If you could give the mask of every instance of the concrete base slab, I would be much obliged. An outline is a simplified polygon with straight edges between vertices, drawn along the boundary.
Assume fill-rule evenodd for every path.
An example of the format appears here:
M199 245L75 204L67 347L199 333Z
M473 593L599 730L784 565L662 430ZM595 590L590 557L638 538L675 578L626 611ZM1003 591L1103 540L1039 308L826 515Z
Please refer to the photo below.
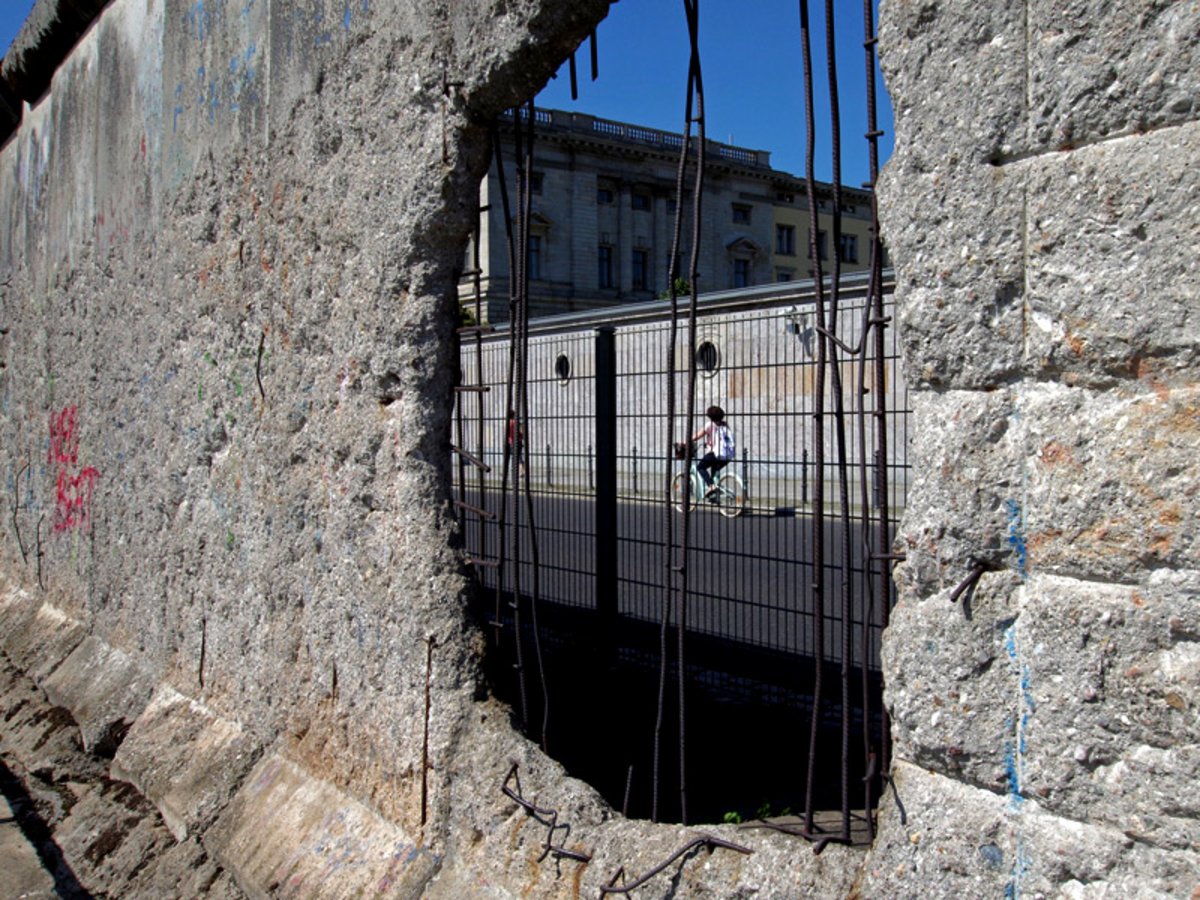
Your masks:
M317 896L328 899L356 897L418 897L441 864L441 857L421 847L414 838L329 783L319 779L276 753L260 761L230 806L203 838L206 847L250 897Z
M921 895L931 898L1025 896L1105 897L1130 896L1150 898L1192 896L1200 883L1200 855L1193 852L1170 852L1139 844L1120 830L1055 816L1033 800L978 788L898 760L893 765L894 790L881 800L879 833L863 871L861 894L865 897L913 897L912 884L922 885Z
M37 612L40 603L36 598L20 588L5 588L0 594L0 649L7 651L14 645L16 636L24 631Z
M40 685L85 638L86 630L83 625L49 604L42 604L30 615L28 609L28 601L19 597L7 607L12 627L6 629L3 648L23 673Z
M148 703L153 689L152 677L129 656L93 636L88 636L45 681L42 686L52 703L69 709L80 729L85 750L105 756L113 755L131 725Z
M159 688L120 746L112 765L112 777L131 782L155 804L176 839L181 841L206 827L224 807L260 753L259 745L239 724L221 718L202 705L165 686Z

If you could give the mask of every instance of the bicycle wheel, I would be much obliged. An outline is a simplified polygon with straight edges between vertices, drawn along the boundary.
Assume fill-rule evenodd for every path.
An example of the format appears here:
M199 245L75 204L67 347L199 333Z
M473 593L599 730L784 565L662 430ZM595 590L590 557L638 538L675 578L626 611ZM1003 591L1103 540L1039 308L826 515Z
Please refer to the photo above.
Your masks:
M694 507L695 503L691 480L686 473L681 472L676 475L672 481L671 492L671 502L676 510L683 513L685 498L689 508Z
M719 513L728 518L733 518L741 515L745 508L745 491L743 483L740 477L734 473L727 473L717 478L718 491L717 495Z

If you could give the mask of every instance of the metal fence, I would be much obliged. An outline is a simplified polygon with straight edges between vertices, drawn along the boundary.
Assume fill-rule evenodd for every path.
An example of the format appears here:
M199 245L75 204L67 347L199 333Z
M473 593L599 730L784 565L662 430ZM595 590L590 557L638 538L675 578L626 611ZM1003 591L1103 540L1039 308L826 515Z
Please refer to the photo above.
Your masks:
M696 344L703 362L697 406L722 405L738 442L737 458L729 467L746 485L745 514L730 520L701 505L694 528L700 554L690 625L699 633L813 657L810 534L815 479L824 477L830 518L840 517L836 446L828 428L822 473L815 464L812 285L800 283L788 290L749 290L712 296L702 305ZM520 443L522 467L527 470L540 540L541 596L547 602L597 609L595 502L598 469L614 468L618 514L615 534L604 536L617 544L616 610L620 616L659 621L659 508L670 500L662 469L672 441L686 437L683 414L667 432L665 394L668 310L642 305L628 310L542 319L532 328L529 345L529 418ZM464 405L463 442L485 447L486 472L482 498L463 459L455 470L469 506L498 510L502 462L510 432L504 394L509 352L508 334L502 330L483 342L484 392L463 402L483 404L483 435ZM886 491L890 518L903 511L910 474L905 457L909 411L894 343L885 356L888 440L885 483L875 477L873 436L858 434L862 419L848 417L849 464L855 472L864 461L871 473L866 506L878 510L880 491ZM614 362L600 372L617 398L614 416L607 422L597 420L597 328L612 329ZM848 567L831 537L833 552L822 562L835 595L839 578L867 578L862 539L853 541ZM866 285L849 282L844 290L841 332L849 343L858 340ZM483 531L464 522L469 551L476 560L498 558L498 523L490 519ZM840 662L840 610L828 609L824 656ZM876 670L881 610L877 603L869 619L868 664ZM597 458L597 431L612 430L616 460ZM856 486L848 510L856 529L864 527L863 499ZM688 365L679 359L675 376L681 393ZM495 587L495 569L480 570L484 585ZM857 384L855 365L845 364L844 382ZM855 643L852 661L860 664L861 644ZM464 370L472 365L470 347L463 359ZM869 403L872 384L860 396Z
M710 295L700 300L694 343L700 371L695 406L722 405L737 439L737 457L728 467L746 485L746 509L733 519L702 503L692 512L692 558L687 631L697 642L686 678L722 703L811 715L812 678L817 666L836 671L848 651L858 691L865 680L874 700L857 706L851 716L861 732L865 714L878 729L879 643L891 597L877 598L870 532L885 500L889 531L903 510L910 475L906 459L909 409L895 344L889 340L882 360L888 457L879 467L872 415L846 415L846 466L854 482L842 520L838 449L833 427L824 428L825 453L816 453L814 284L801 283ZM537 573L538 625L520 624L520 632L545 658L579 653L579 638L611 644L609 657L596 670L610 671L612 659L648 674L656 663L665 579L660 522L672 495L664 474L671 443L686 438L686 416L679 412L669 429L665 404L671 310L664 302L535 320L530 325L527 354L528 414L520 431L511 425L506 387L511 349L506 329L463 349L463 375L478 366L485 390L462 391L456 421L458 446L482 446L483 472L458 455L455 476L467 553L476 562L487 615L513 626L509 602L516 583L527 602ZM866 278L843 278L838 332L845 343L858 342L868 315ZM869 353L843 365L842 379L869 412L875 408L875 357ZM824 478L826 554L812 558L816 479ZM506 451L528 485L529 505L505 496L502 480ZM814 571L823 569L822 649L816 647ZM499 668L500 682L513 681L512 666L533 666L508 654ZM687 359L678 358L674 367L679 393L687 376ZM826 381L825 417L833 417L832 386ZM884 314L890 314L890 282L884 290ZM846 579L853 602L839 602ZM852 533L849 542L839 539L846 520ZM629 690L650 690L647 677ZM686 462L672 462L672 473L686 468ZM577 670L566 679L589 677Z
M709 154L699 37L699 0L683 0L690 49L666 279L669 301L604 316L531 321L530 280L537 277L534 151L538 120L531 100L511 116L511 159L495 123L491 131L498 190L479 211L497 209L507 237L510 331L496 336L484 321L478 228L465 277L474 279L473 323L458 330L466 342L453 435L457 497L468 554L481 579L480 610L489 627L491 676L526 733L630 816L712 822L750 807L756 815L803 807L803 823L790 831L821 847L875 835L873 811L889 764L889 725L881 701L878 646L893 600L891 539L907 493L908 402L899 377L875 202L871 202L869 273L864 281L842 276L840 253L825 268L815 169L815 84L808 2L798 3L811 283L698 298L704 191ZM709 403L725 407L741 448L731 468L742 484L694 507L672 492L679 468L695 461L690 444L682 462L674 462L668 448L697 428ZM836 25L830 2L824 16L831 161L830 236L837 247L844 236ZM874 4L865 3L860 24L866 76L863 107L871 189L879 172ZM595 33L591 39L592 78L598 73Z

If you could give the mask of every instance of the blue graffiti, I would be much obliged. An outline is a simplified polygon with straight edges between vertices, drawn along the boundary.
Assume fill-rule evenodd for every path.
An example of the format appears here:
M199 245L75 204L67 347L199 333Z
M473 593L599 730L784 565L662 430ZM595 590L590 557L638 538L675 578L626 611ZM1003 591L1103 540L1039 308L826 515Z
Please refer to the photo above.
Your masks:
M256 44L252 43L242 55L236 56L231 60L230 71L233 80L230 90L230 100L229 104L231 111L237 111L241 106L243 99L250 100L258 99L253 87L257 72L252 63L257 50Z
M185 31L193 34L197 41L203 42L212 31L212 13L210 9L206 8L204 0L197 0L184 16L185 26Z
M1014 500L1010 499L1005 501L1008 519L1008 529L1007 542L1013 550L1016 556L1018 572L1023 580L1027 579L1028 573L1027 547L1024 531L1024 523L1020 507Z
M1005 743L1005 766L1008 778L1010 804L1015 808L1019 807L1023 801L1020 778L1023 760L1028 750L1026 734L1036 708L1036 704L1032 693L1029 667L1020 658L1017 643L1014 623L1010 625L1005 632L1005 646L1007 655L1018 672L1020 696L1019 703L1019 715L1008 718L1008 730L1014 734L1014 740Z
M1021 781L1024 758L1028 750L1026 734L1036 707L1032 692L1029 668L1020 657L1016 634L1015 621L1005 630L1005 647L1007 655L1017 670L1020 695L1017 714L1009 717L1007 721L1007 730L1013 734L1013 738L1005 742L1005 766L1009 783L1009 807L1012 812L1019 812L1025 800L1021 792L1023 787ZM1004 897L1016 900L1020 897L1021 887L1029 868L1030 861L1018 832L1013 867L1005 887Z
M1017 900L1020 896L1021 884L1029 870L1030 862L1028 855L1020 838L1018 837L1013 866L1009 879L1005 887L1005 900Z

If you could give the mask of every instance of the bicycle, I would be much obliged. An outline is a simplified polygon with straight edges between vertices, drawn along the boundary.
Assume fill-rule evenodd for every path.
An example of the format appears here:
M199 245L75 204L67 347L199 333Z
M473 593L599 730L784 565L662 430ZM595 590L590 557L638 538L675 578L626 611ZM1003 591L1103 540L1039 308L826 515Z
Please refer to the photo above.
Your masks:
M747 507L743 480L735 473L726 469L714 476L713 490L706 495L703 480L697 468L697 460L692 459L689 472L678 472L673 479L671 487L671 503L680 512L684 512L685 497L690 509L704 503L714 505L723 517L732 518L740 516ZM678 444L674 447L676 459L683 459L686 455L686 445ZM685 482L689 486L685 492Z

